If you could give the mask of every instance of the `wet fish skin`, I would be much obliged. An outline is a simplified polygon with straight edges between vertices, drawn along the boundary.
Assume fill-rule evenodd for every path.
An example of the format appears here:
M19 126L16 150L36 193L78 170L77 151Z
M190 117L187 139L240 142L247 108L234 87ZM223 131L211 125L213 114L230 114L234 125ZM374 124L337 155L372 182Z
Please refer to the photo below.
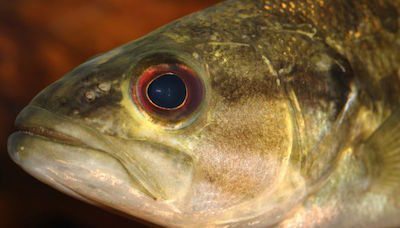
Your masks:
M377 155L365 148L370 137L399 108L400 78L400 59L399 2L363 0L355 1L302 0L294 1L231 0L176 21L136 41L89 60L40 93L19 116L16 124L20 127L40 127L62 133L80 141L75 144L19 133L10 136L9 151L14 160L26 170L43 181L67 193L105 208L109 208L165 226L254 226L311 227L388 226L399 225L399 184L390 182L384 186L378 173L387 173L379 160L370 158ZM173 129L164 121L156 121L141 113L130 97L131 85L146 67L154 64L180 61L191 67L202 79L206 88L206 94L200 110Z

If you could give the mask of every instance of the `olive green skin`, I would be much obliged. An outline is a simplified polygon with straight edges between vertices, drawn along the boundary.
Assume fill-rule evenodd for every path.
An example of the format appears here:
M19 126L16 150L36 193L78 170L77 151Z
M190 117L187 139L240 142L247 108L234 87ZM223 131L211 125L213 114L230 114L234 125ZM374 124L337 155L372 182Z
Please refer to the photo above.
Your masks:
M164 226L255 226L310 227L389 226L400 225L400 202L398 184L384 189L374 186L374 176L369 172L380 165L363 160L361 145L399 105L400 81L400 1L295 0L291 1L230 0L176 21L142 38L86 62L46 89L31 102L31 106L39 107L89 128L114 145L115 149L96 148L115 158L127 167L127 172L135 176L129 168L131 153L123 152L131 147L146 148L155 145L169 151L183 167L182 185L164 183L157 176L163 173L152 173L154 179L137 181L148 181L150 187L146 188L135 182L134 187L144 194L135 203L144 198L149 207L129 205L129 197L122 204L118 198L111 204L112 195L102 198L79 188L68 186L76 196L92 203ZM146 67L166 62L183 63L193 69L204 82L205 96L201 106L183 120L173 122L147 113L132 100L135 82ZM26 162L35 151L15 149L22 144L26 149L33 145L40 146L41 142L15 135L10 138L10 154L19 153L17 162L30 173L31 167ZM40 119L40 113L28 110L21 114L16 124L20 126L35 125L33 119ZM53 186L45 177L35 174L38 178Z

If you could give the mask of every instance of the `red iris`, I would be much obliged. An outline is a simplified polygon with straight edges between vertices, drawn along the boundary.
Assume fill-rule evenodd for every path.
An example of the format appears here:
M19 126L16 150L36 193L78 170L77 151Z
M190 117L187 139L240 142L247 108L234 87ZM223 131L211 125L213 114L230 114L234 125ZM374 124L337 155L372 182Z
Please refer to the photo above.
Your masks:
M175 63L173 64L161 64L148 67L140 76L136 82L132 86L132 94L133 98L140 108L153 117L164 120L179 121L191 115L200 105L204 97L204 87L202 81L195 72L184 64Z

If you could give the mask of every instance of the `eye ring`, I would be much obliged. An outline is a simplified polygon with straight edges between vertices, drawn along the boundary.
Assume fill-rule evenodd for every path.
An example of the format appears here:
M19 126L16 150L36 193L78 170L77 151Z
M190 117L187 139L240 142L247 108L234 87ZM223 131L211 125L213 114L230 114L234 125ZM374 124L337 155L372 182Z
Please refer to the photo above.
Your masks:
M162 64L152 65L144 69L136 81L132 83L131 89L132 97L137 106L146 116L150 116L154 120L174 124L191 118L201 106L201 104L205 97L205 88L203 82L196 72L186 65L181 63L164 63ZM169 108L160 106L149 97L148 91L153 82L165 76L171 76L175 76L181 80L185 88L185 98L180 104L175 107Z

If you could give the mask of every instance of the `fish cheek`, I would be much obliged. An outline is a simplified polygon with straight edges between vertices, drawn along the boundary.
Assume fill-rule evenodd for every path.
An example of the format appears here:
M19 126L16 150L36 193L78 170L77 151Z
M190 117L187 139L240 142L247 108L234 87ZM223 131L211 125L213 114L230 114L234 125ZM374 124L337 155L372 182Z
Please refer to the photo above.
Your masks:
M287 99L282 88L278 84L275 78L269 72L268 67L264 67L264 61L252 47L244 46L232 46L228 45L210 46L203 48L211 53L206 59L209 67L210 77L210 104L207 108L208 122L201 132L200 139L194 149L193 153L197 158L197 177L194 189L201 189L194 193L197 198L203 195L207 198L195 202L202 202L200 208L213 206L223 208L268 195L274 192L285 174L289 159L293 139L292 135L292 123ZM211 194L204 194L204 187Z
M292 127L287 104L284 100L276 99L267 99L263 96L246 96L232 103L226 103L222 97L216 98L218 101L213 112L210 123L203 131L203 140L195 152L199 158L200 172L204 181L213 189L217 189L213 201L223 203L225 206L252 199L273 192L284 175L290 154L292 139Z

